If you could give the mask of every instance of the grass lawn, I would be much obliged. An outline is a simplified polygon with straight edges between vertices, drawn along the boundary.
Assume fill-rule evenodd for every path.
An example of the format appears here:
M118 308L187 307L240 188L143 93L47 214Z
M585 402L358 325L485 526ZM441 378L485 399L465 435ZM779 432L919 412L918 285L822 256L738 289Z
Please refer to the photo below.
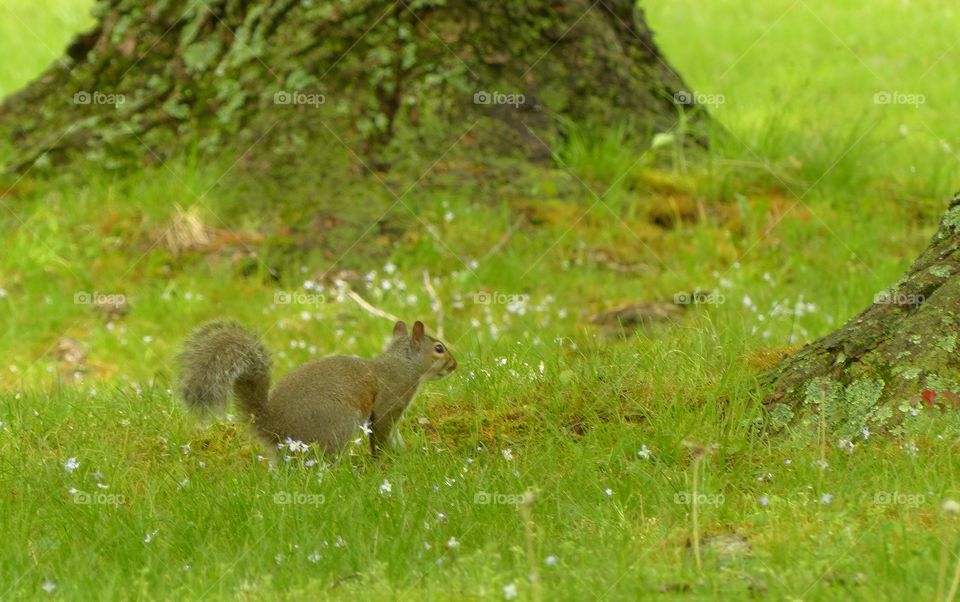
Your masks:
M493 199L430 174L393 214L409 226L395 241L372 235L341 242L335 255L279 235L274 213L248 209L220 180L225 167L182 160L133 174L93 173L0 179L0 495L0 598L131 599L772 599L934 599L960 562L959 518L942 510L944 501L960 499L957 414L909 413L894 434L821 432L814 423L771 438L752 428L762 413L757 375L782 354L838 327L899 278L927 241L958 182L957 7L935 0L834 1L648 0L643 3L665 54L731 133L702 156L665 148L652 163L623 155L625 131L579 131L558 152L563 162L533 175L527 194ZM282 450L279 459L255 445L235 416L202 424L186 413L174 393L176 353L192 327L228 315L260 332L275 354L275 378L311 358L334 353L372 356L382 348L392 325L357 306L338 282L320 277L333 266L373 306L439 327L423 278L427 269L444 307L443 329L461 367L445 380L426 385L400 425L408 448L372 462L363 443L339 462ZM88 25L89 2L7 0L0 13L0 96L16 91L58 57L72 34ZM694 290L712 292L711 303L686 307L677 322L622 334L599 328L587 316L626 301L666 302ZM380 182L371 178L363 201L382 211L394 202ZM179 248L177 234L205 242ZM122 311L96 303L123 298Z

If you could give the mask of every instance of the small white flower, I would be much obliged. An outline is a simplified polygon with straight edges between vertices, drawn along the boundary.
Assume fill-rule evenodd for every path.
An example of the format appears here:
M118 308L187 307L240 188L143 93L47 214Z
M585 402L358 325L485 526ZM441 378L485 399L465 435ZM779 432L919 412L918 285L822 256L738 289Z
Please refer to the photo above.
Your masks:
M509 600L517 598L517 588L515 583L511 582L503 587L504 598Z
M381 485L379 486L379 490L382 495L390 495L392 492L392 486L389 481L385 479Z
M314 550L307 558L308 561L315 564L321 559L321 555L318 551Z
M80 466L80 462L74 457L69 457L64 465L65 470L72 473L75 470Z
M862 430L862 438L865 440L869 439L871 432L870 434L869 428L865 427Z
M501 453L504 459L508 461L512 461L513 460L513 456L512 449L508 448L503 450L502 449Z
M57 585L49 580L45 580L41 587L45 592L49 594L53 592L57 587Z
M833 498L832 494L826 493L821 496L820 501L821 504L829 504L832 502Z
M299 440L294 440L288 436L283 443L278 445L279 448L287 447L289 451L297 453L300 452L308 452L309 446L303 442Z
M649 459L652 455L652 451L644 444L641 448L637 453L637 456L643 459Z
M557 564L557 560L556 556L550 555L545 560L545 564L548 566L554 566Z
M360 425L360 427L361 431L368 436L372 434L372 429L370 428L370 424L369 420L364 422Z
M606 488L604 491L605 495L610 496L614 495L613 494L613 490L610 488Z
M455 537L451 537L448 541L446 546L450 549L454 549L459 548L460 544Z
M769 505L769 498L766 496L761 496L759 499L759 504L763 507L765 507Z
M154 538L158 532L160 530L156 529L147 533L144 539L144 543L147 544L151 543Z
M182 451L183 455L189 455L191 451L191 447L189 443L181 446Z

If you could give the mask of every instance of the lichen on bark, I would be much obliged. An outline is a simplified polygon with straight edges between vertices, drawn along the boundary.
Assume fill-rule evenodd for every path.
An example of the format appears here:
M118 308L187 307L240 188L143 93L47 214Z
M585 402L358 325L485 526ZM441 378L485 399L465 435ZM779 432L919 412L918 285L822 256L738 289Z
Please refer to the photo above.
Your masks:
M804 421L811 421L809 409L817 403L818 395L829 402L829 428L850 436L857 427L893 427L908 409L955 401L960 393L960 359L957 354L957 340L960 333L960 199L954 199L930 242L905 275L893 287L877 295L872 304L838 330L804 347L762 377L766 391L767 427L774 431L793 423L802 416Z

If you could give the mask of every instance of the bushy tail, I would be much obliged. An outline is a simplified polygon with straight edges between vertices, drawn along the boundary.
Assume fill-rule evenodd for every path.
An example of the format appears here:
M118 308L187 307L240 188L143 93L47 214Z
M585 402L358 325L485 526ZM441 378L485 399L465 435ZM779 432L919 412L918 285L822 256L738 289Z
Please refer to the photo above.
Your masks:
M181 369L180 392L188 408L202 414L221 413L226 409L232 390L235 394L243 412L257 416L261 415L266 403L270 385L271 357L258 337L234 321L216 321L207 324L196 330L186 342L184 350L179 357Z

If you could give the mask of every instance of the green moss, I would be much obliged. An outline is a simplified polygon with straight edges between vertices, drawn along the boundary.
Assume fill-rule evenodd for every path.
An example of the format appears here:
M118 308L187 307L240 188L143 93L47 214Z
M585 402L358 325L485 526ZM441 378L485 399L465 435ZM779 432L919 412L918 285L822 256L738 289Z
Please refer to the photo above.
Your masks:
M948 353L952 353L956 350L957 337L957 333L950 333L948 335L937 337L936 343L939 348L942 349Z
M946 226L955 230L960 230L960 206L957 206L947 212L943 219L943 224Z
M188 46L183 51L183 58L186 65L191 71L203 71L211 67L221 52L221 46L219 40L212 36L205 40Z
M826 420L829 431L841 437L850 439L861 433L866 426L883 424L891 414L888 408L879 405L885 386L884 380L863 378L859 379L846 386L829 378L817 378L811 380L806 387L805 404L816 407L815 413L822 415ZM811 423L816 423L815 417L811 416Z
M928 374L924 380L924 388L936 391L951 391L955 393L960 393L960 385L956 379L938 374Z
M922 369L917 367L901 367L897 366L893 371L894 374L905 380L917 380L922 373Z
M768 417L768 422L770 430L775 431L781 430L787 426L792 422L795 415L791 408L785 404L776 403L770 411Z
M948 266L937 265L939 266L934 266L928 269L929 273L940 278L949 278L952 272Z

